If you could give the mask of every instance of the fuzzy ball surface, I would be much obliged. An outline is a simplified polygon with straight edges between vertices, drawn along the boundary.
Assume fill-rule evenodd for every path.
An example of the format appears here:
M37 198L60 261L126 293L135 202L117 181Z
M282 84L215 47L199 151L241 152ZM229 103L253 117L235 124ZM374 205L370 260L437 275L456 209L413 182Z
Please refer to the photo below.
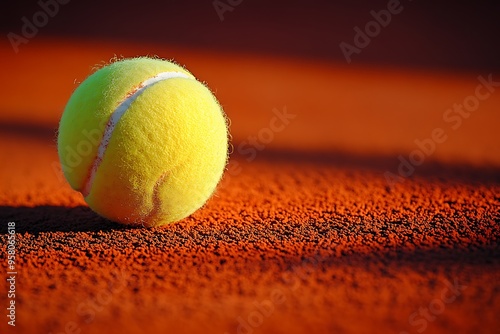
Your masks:
M96 71L80 84L69 99L60 122L58 136L58 153L65 177L73 189L80 191L91 209L102 216L114 221L132 225L157 226L181 220L201 208L211 196L221 178L226 165L228 152L228 133L226 119L221 107L211 91L184 68L168 61L143 57L117 61Z

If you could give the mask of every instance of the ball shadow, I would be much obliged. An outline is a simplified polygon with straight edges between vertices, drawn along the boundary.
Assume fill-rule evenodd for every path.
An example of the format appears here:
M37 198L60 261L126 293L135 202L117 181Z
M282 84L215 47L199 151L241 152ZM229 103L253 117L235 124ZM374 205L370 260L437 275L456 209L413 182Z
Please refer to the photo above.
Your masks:
M99 216L86 206L69 207L53 206L20 207L4 206L0 206L0 215L5 223L0 228L0 234L7 234L7 222L15 222L16 233L24 233L26 232L34 234L42 232L76 232L107 231L125 229L130 229L131 227L124 226L108 220Z

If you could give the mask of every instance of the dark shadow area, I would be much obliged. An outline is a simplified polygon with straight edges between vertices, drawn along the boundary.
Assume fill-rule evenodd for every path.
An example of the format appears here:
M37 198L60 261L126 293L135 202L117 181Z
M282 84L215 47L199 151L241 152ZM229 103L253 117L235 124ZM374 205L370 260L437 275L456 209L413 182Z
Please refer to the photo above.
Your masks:
M400 268L410 269L424 275L432 271L436 272L450 265L458 265L461 267L469 266L500 265L500 245L496 243L482 246L469 247L422 249L408 249L404 248L394 249L383 252L376 252L365 254L357 253L355 249L350 253L339 256L312 255L310 254L299 259L286 258L284 262L285 266L292 271L302 268L304 273L305 272L325 267L346 267L363 268L383 277L393 277Z
M396 246L387 244L387 235L401 233L400 227L386 221L376 249L352 240L347 243L345 238L328 234L318 233L318 226L324 226L324 223L313 221L301 223L286 222L286 231L284 235L281 223L273 222L248 224L234 223L227 223L216 225L176 223L156 228L133 228L109 221L92 212L88 207L81 206L72 208L55 206L17 207L0 206L0 215L5 222L14 221L16 233L20 234L27 233L35 235L44 232L64 232L54 237L33 241L41 247L55 247L60 244L70 243L75 238L82 240L93 238L100 239L104 248L124 249L146 247L155 247L159 249L184 248L197 245L209 250L223 248L231 252L235 250L263 252L261 258L253 265L262 266L277 261L279 266L286 270L303 266L313 267L317 266L360 265L368 269L370 263L375 263L377 268L390 265L408 266L419 265L413 269L425 272L429 270L428 264L438 265L455 264L465 265L474 264L499 264L500 256L500 234L496 233L462 241L458 239L441 237L440 243L434 245L409 243ZM291 255L267 255L266 249L277 243L282 245L292 245L298 243L309 245ZM340 235L362 236L367 233L371 233L371 226L364 230L354 231L333 220L329 225L330 230L340 231ZM327 250L320 244L333 239L332 247ZM7 224L2 224L0 234L7 234ZM432 229L426 233L430 236L437 232ZM66 232L84 232L78 235ZM102 235L95 232L105 232ZM466 229L465 225L459 229Z
M0 134L3 134L15 136L19 136L41 140L51 140L55 141L57 138L58 124L42 124L26 121L6 120L2 120L0 123ZM1 112L0 110L0 114L9 114L9 112Z
M264 160L279 163L284 163L329 165L349 169L370 171L383 174L389 172L398 175L401 162L398 158L400 155L362 155L354 154L343 151L320 151L312 152L288 150L283 150L265 149L257 154L255 161ZM472 183L500 184L500 167L492 166L476 166L464 163L443 163L434 161L430 155L421 166L413 166L414 170L408 178L417 176L432 180L448 181ZM251 162L236 152L231 157L251 163ZM400 154L408 160L408 153ZM409 171L407 164L401 171ZM233 146L238 147L237 142Z
M27 233L36 234L42 232L87 232L108 231L130 229L129 227L115 223L99 216L89 208L84 206L72 207L47 206L27 207L20 207L0 206L0 216L4 222L12 221L16 223L16 233ZM2 224L0 231L1 235L7 233L7 224Z
M255 161L264 160L272 162L311 163L360 170L369 170L382 173L389 172L398 175L401 162L398 155L362 155L350 153L346 151L301 151L290 149L279 149L267 148L257 153ZM463 163L443 163L435 161L432 156L427 157L422 165L414 166L414 170L409 177L420 176L420 177L470 183L477 183L500 184L500 166L479 166ZM44 125L21 122L10 122L2 121L0 125L0 134L4 134L44 141L48 140L54 142L57 138L57 125ZM235 150L231 155L231 159L241 160L252 163L248 156L243 156ZM408 152L399 154L408 160ZM234 148L239 146L240 142L232 142ZM409 171L407 164L403 171Z
M127 43L153 43L264 54L275 54L298 57L310 57L337 61L347 65L346 57L339 45L344 42L351 46L351 64L369 63L420 68L486 70L490 71L500 69L500 44L496 42L500 26L498 18L500 3L496 1L466 2L421 0L417 1L401 0L392 15L386 16L389 0L367 1L334 1L322 0L310 2L304 0L254 1L181 1L177 0L151 1L139 6L136 1L71 1L59 6L46 21L41 20L35 34L27 28L31 38L59 36L68 38L121 41ZM43 11L38 1L10 1L4 5L1 15L0 30L5 37L10 32L21 35L24 23L23 18L32 23L36 13ZM371 31L364 37L355 31L356 27L365 32L371 21Z
M280 149L266 148L256 154L256 160L240 154L235 150L231 155L230 161L234 160L246 163L251 163L255 161L266 161L278 163L308 164L329 165L333 167L357 170L364 170L382 174L390 171L395 177L399 176L403 179L415 177L421 177L431 181L433 180L474 184L500 185L500 166L482 166L463 163L446 163L435 161L432 155L427 157L422 165L410 165L407 152L393 155L355 154L344 151L320 151L316 150L304 151L289 149ZM44 125L22 122L10 122L2 121L0 125L0 134L5 134L14 138L17 136L36 140L57 142L57 125ZM240 142L232 142L234 148L239 146ZM403 158L408 162L403 165L399 157Z

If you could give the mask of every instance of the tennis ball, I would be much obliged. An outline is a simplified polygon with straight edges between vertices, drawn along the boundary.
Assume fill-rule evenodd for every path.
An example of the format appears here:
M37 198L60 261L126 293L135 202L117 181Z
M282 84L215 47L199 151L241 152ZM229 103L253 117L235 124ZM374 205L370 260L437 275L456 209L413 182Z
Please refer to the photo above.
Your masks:
M81 192L90 208L102 216L114 221L132 225L156 226L177 221L188 216L204 205L214 191L225 169L228 151L228 133L226 119L221 107L209 89L184 68L165 60L141 57L117 61L96 71L80 84L69 99L60 122L58 136L58 152L64 175L72 188Z

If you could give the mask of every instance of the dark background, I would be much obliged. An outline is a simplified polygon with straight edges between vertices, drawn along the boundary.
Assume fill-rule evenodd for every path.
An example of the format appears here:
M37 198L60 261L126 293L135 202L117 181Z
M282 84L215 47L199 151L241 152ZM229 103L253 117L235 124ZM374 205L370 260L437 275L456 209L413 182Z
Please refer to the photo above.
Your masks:
M55 36L135 42L141 42L247 52L265 53L326 59L346 63L338 45L343 41L352 44L355 26L362 27L372 19L370 10L378 11L387 8L387 1L310 1L282 0L276 1L244 0L231 11L225 12L223 22L219 17L211 0L200 1L190 0L137 1L127 0L118 1L72 0L67 4L61 6L58 12L38 34L46 37ZM377 64L409 67L476 70L483 69L494 71L500 69L500 2L462 2L448 1L442 2L418 0L402 0L403 12L392 17L391 23L358 55L353 55L353 64ZM41 9L37 1L10 1L3 5L0 29L5 39L8 32L20 33L23 15L31 21L32 15Z

